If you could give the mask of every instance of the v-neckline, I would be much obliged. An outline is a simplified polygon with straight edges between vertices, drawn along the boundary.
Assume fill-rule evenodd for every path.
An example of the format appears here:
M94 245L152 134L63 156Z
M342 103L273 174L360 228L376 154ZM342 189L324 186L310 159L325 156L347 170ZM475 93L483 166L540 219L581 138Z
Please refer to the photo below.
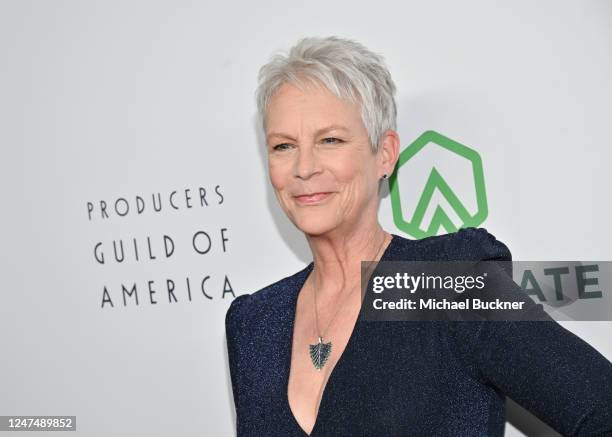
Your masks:
M283 393L283 398L286 411L297 428L304 436L313 436L318 427L326 396L328 397L329 388L337 368L341 365L346 354L355 341L361 324L363 306L361 305L358 315L347 343L342 353L331 371L327 381L324 386L313 427L309 434L304 430L297 420L291 408L288 397L288 389L292 355L293 349L293 339L295 324L295 318L297 311L297 305L299 294L314 266L314 261L311 261L303 271L302 277L298 280L291 301L290 309L289 346L284 350L288 350L288 355L285 361L285 374ZM400 237L390 232L391 239L378 262L387 260L391 247Z

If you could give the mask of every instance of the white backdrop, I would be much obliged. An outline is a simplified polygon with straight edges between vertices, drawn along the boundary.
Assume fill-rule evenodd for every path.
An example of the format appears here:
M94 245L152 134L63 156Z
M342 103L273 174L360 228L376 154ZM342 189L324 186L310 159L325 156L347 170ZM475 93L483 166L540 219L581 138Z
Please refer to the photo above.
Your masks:
M274 51L289 48L299 37L336 35L351 38L384 55L398 89L398 131L404 147L426 130L436 130L476 150L482 157L490 212L482 225L511 248L515 260L612 260L610 146L612 142L612 3L608 1L375 1L246 2L144 1L1 1L0 6L0 161L2 289L0 305L0 415L77 415L77 436L206 436L233 435L234 417L222 321L233 294L250 293L300 269L311 260L305 240L280 211L268 182L261 134L257 131L254 96L258 69ZM574 323L563 323L612 360L612 322ZM543 424L510 401L506 435L556 435ZM388 195L381 203L380 221L389 232L401 233L393 222ZM124 243L125 261L115 262L112 241ZM131 290L135 283L139 301L122 299L122 285ZM153 211L153 196L160 196L162 211ZM143 199L145 208L139 215L136 195ZM106 202L108 217L103 217L101 201Z

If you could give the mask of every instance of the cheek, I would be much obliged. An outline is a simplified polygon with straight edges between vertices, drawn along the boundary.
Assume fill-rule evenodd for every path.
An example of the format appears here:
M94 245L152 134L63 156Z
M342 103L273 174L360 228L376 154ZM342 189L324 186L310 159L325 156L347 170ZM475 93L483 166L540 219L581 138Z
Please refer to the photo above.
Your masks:
M268 164L269 175L272 186L277 190L282 190L287 184L289 180L289 175L288 166L280 162L274 161L269 161Z
M369 202L371 198L376 192L376 185L373 181L375 178L375 169L371 161L359 155L354 155L349 159L341 161L336 167L336 173L338 182L343 186L343 194L341 199L342 209L346 213L350 214L354 212L357 213L362 210L363 206Z
M358 163L358 160L352 159L347 159L349 160L337 161L336 162L334 173L338 182L342 188L342 194L340 198L341 206L340 210L345 214L357 208L360 203L360 198L363 194L364 187L363 172Z
M369 177L370 169L367 161L355 154L348 155L348 154L339 159L335 159L335 171L334 171L339 182L350 185L358 185L360 186L366 183L366 179Z

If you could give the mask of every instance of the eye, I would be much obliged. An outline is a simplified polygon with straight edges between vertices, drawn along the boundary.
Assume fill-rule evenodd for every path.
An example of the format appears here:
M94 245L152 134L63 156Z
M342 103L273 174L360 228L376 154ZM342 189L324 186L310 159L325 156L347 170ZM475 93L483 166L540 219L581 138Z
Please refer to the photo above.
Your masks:
M333 140L333 142L337 142L339 143L343 141L339 139L334 137L328 137L323 140L326 144L327 142L327 140Z
M282 143L272 147L273 150L280 151L285 150L291 145L287 143Z

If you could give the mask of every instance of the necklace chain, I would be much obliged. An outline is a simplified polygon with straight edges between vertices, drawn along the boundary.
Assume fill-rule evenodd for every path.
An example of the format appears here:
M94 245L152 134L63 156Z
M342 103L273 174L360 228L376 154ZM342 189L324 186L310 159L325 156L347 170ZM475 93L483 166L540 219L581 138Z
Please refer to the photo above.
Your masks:
M317 305L316 300L316 288L314 283L315 281L313 274L313 288L315 312L315 317L317 332L319 336L319 342L324 338L324 334L319 330L318 317ZM387 240L387 235L385 231L383 238L383 240L374 258L375 261L377 261L378 256L383 247L386 240ZM332 322L333 322L341 307L341 304L336 311L328 324L325 330L326 333ZM350 295L351 291L346 294Z

